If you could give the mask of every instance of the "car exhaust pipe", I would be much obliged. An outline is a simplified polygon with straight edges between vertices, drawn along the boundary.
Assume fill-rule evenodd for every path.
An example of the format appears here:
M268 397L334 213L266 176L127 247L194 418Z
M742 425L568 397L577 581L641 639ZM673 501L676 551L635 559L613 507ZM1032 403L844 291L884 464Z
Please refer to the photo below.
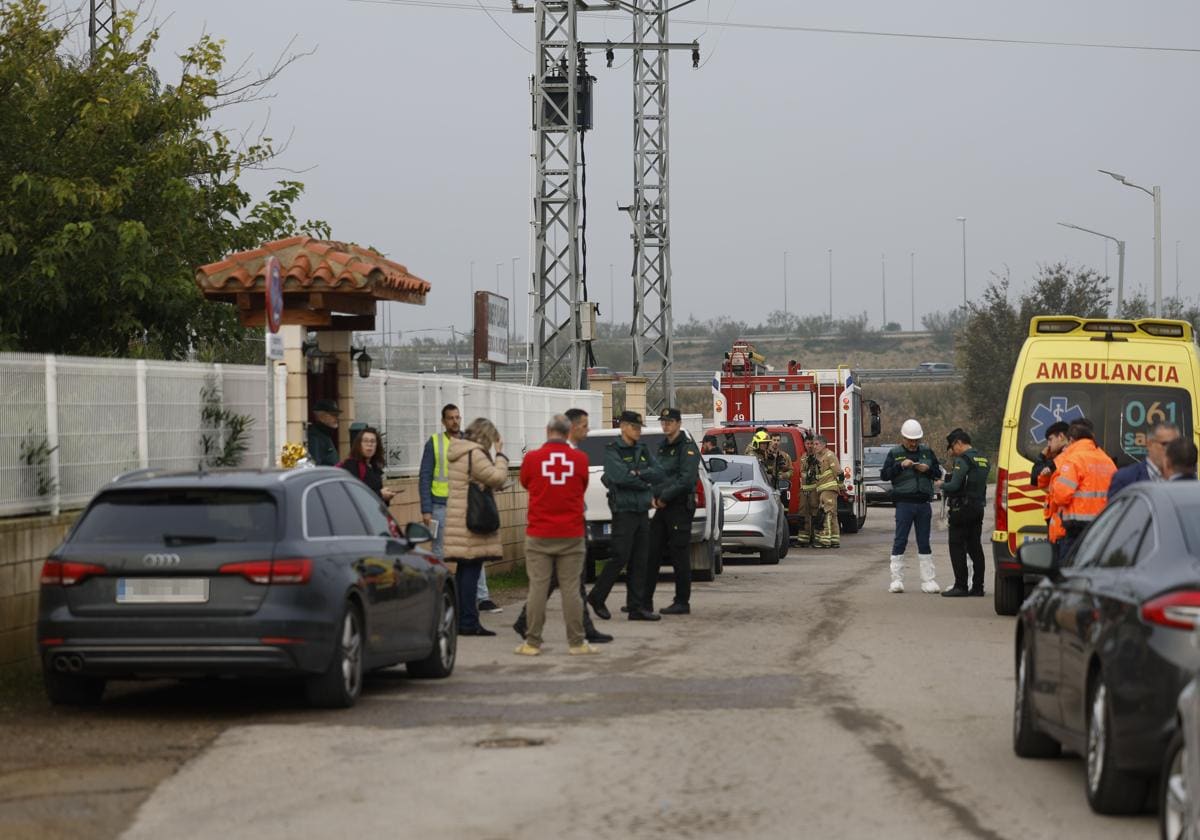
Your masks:
M56 656L53 662L54 670L60 673L68 672L69 668L69 657L65 656Z
M68 664L67 670L70 672L76 673L82 670L84 662L83 657L77 654L67 656Z

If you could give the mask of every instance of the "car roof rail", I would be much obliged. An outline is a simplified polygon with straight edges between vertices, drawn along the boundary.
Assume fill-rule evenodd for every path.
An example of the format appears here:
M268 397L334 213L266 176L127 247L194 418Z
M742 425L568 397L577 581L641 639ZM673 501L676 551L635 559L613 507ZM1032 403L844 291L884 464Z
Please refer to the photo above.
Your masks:
M109 483L120 483L128 481L141 480L152 478L164 474L165 471L159 468L149 467L131 470L121 473L113 477Z

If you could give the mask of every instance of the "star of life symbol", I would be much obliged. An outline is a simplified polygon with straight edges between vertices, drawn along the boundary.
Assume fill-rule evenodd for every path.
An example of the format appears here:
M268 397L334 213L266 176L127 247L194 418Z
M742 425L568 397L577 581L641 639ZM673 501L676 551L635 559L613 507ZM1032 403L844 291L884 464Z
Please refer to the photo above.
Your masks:
M551 484L558 485L565 485L568 478L575 474L575 464L569 460L565 452L552 452L547 460L543 461L541 469L543 476L548 478Z
M1049 399L1049 406L1040 403L1032 410L1030 417L1035 422L1029 431L1035 443L1040 444L1044 443L1046 438L1045 431L1049 426L1056 422L1070 422L1084 417L1084 411L1078 404L1068 405L1069 401L1067 397L1054 396Z

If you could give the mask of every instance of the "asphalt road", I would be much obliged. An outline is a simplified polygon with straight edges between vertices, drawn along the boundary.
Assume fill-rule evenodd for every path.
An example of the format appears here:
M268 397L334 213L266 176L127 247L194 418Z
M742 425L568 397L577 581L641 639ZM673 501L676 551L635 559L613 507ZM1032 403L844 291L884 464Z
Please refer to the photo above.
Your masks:
M513 656L515 605L484 619L500 636L462 639L457 671L448 681L410 681L401 670L371 679L357 708L341 713L312 713L282 689L222 683L129 689L96 712L55 713L55 730L77 718L92 750L76 764L106 767L73 790L72 773L53 775L54 805L31 784L14 800L12 774L0 775L0 825L61 826L63 801L94 815L88 836L235 838L390 836L432 838L609 837L914 838L1149 838L1157 835L1154 817L1108 818L1092 815L1084 798L1081 760L1026 761L1015 758L1010 745L1013 619L994 616L990 599L945 599L920 593L914 562L903 596L886 592L891 509L872 508L865 533L845 537L841 551L794 550L779 566L730 565L716 583L696 585L692 615L650 624L613 620L604 626L618 637L596 657L569 658L557 605L549 613L546 653L536 660ZM934 534L940 583L950 583L944 533ZM158 757L154 742L176 750Z

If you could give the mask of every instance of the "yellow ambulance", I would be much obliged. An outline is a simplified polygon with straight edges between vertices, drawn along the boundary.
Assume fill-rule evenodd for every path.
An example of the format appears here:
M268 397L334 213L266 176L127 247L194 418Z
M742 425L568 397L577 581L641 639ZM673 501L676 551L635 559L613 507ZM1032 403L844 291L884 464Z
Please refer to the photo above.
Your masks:
M1166 420L1179 426L1183 434L1195 434L1193 418L1200 381L1200 359L1189 322L1160 319L1123 320L1089 319L1066 316L1035 316L1015 367L1005 410L997 463L994 530L992 534L995 612L1015 616L1024 598L1025 586L1038 578L1026 575L1014 556L1022 542L1048 539L1043 512L1045 492L1031 485L1031 469L1045 443L1045 431L1052 423L1086 417L1094 423L1097 444L1121 466L1146 458L1146 438L1152 424Z

